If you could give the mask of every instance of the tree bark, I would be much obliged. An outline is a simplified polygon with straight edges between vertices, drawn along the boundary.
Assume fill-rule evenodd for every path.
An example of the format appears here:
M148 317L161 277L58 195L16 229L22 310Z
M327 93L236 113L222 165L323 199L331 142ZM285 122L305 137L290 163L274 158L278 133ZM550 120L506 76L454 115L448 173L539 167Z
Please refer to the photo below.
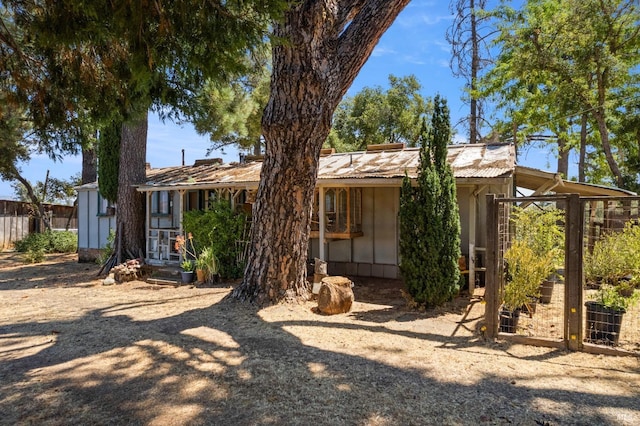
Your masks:
M578 182L585 182L585 163L586 157L587 135L587 130L588 118L586 113L583 113L581 119L580 142L580 147L578 169Z
M569 161L569 149L567 145L567 142L564 136L561 136L558 140L558 152L557 169L557 173L561 174L563 179L566 179L568 175Z
M81 180L81 184L85 184L95 182L97 179L97 155L96 150L92 147L87 148L83 148L82 153L82 165Z
M134 254L145 251L145 211L143 194L136 190L135 185L144 183L146 179L146 170L145 166L148 119L146 112L143 117L123 124L120 149L120 165L118 179L117 208L117 229L122 231L122 236L117 239L123 243L117 248L122 255L125 249Z
M471 18L471 32L472 48L471 71L470 86L471 90L470 111L470 143L474 144L478 142L477 127L478 121L477 100L476 96L477 83L477 79L479 68L479 50L476 25L476 17L474 0L470 0Z
M251 245L243 282L233 292L234 297L262 305L284 300L306 299L309 295L309 286L306 280L306 264L313 196L316 181L320 150L330 130L332 114L380 38L409 0L312 1L306 0L296 4L286 13L283 22L274 25L274 35L286 41L273 47L273 68L270 97L264 112L262 124L266 147L259 188L253 210Z

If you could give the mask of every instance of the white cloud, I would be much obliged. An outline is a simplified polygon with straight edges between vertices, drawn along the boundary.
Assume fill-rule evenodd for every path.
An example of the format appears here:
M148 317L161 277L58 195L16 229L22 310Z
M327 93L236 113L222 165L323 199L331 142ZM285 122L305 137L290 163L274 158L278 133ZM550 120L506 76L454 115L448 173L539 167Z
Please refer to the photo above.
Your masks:
M372 56L376 57L380 57L390 55L396 54L398 52L395 50L387 47L381 46L376 46L372 52Z
M431 26L435 26L440 24L444 22L453 20L454 16L452 15L436 15L421 13L423 14L411 14L401 15L396 21L399 25L405 28L412 28L423 25Z

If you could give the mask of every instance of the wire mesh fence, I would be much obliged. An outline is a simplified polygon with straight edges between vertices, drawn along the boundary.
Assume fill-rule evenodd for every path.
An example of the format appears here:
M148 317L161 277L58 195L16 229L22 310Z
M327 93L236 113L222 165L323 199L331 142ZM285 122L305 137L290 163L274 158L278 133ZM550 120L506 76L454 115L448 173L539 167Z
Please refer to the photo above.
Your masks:
M590 198L582 199L584 217L584 273L583 298L585 302L584 316L585 320L584 339L586 343L608 346L634 352L640 352L640 242L639 201L636 197L621 199Z
M568 347L572 349L607 352L611 350L640 353L640 197L603 197L581 198L575 195L549 197L509 198L488 197L492 207L488 210L490 232L488 240L487 304L487 325L494 336L520 339L527 343Z
M503 271L500 275L500 287L501 303L499 331L531 338L563 341L564 279L563 273L564 255L564 213L562 200L541 199L528 202L502 201L499 210L499 263Z

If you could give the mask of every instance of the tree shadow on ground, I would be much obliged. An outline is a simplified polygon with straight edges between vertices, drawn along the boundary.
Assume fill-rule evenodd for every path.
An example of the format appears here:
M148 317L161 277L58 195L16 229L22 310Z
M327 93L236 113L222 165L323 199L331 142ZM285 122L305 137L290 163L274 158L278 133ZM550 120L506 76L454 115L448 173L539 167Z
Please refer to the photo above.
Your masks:
M38 321L8 324L0 328L0 409L7 424L44 423L59 424L182 424L247 425L270 424L286 425L305 424L327 425L346 424L379 425L390 424L627 424L640 419L637 394L602 394L598 388L572 389L556 378L554 387L527 386L527 377L505 365L504 369L476 370L465 378L448 379L446 371L471 367L462 351L448 351L449 364L434 365L428 360L439 344L447 343L458 349L478 347L473 359L476 364L500 362L500 353L485 346L474 337L441 335L431 332L409 332L376 325L337 323L332 319L310 315L309 321L287 320L269 322L262 319L260 309L226 298L224 291L197 295L211 298L210 305L155 319L135 319L138 309L152 310L164 302L151 298L97 309L67 321ZM396 356L403 356L402 342L424 344L424 360L403 366L385 361L389 348L372 349L363 344L361 355L342 353L339 342L328 342L326 350L317 339L308 342L303 330L308 326L324 328L327 340L336 327L351 329L350 338L356 338L364 332L387 334ZM600 385L618 386L622 375L598 378ZM11 349L9 343L22 339L25 346ZM43 343L29 347L30 338Z

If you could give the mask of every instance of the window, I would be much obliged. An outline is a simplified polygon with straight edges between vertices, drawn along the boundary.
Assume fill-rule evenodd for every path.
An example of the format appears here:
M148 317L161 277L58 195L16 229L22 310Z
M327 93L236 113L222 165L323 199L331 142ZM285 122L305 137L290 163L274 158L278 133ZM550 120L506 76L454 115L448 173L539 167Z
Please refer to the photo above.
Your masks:
M102 197L103 196L98 192L98 209L97 216L111 216L115 215L115 204Z
M151 198L151 214L158 216L165 215L169 215L171 211L171 199L169 191L157 191L152 193Z
M324 218L325 234L326 238L347 239L354 238L362 235L362 195L361 188L326 188L324 192ZM320 224L319 217L319 192L316 191L312 218L311 231L311 237L318 237Z

